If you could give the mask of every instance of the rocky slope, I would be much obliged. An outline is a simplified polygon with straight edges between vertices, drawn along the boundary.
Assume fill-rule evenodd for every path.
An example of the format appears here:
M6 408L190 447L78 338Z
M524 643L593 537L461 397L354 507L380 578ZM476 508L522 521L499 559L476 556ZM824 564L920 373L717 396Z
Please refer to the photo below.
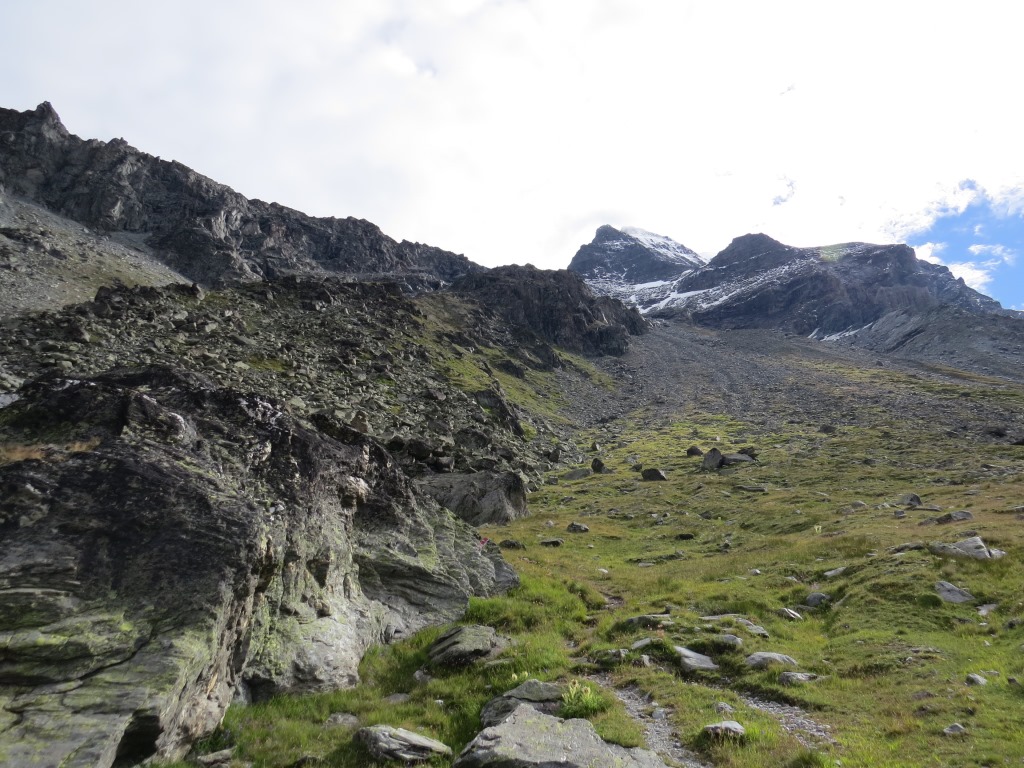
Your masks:
M628 308L615 299L594 295L581 278L570 271L544 271L528 265L500 267L485 273L467 275L451 286L454 293L477 300L482 305L494 309L512 326L562 348L590 355L621 355L627 350L629 335L639 335L646 330L647 324L635 309Z
M7 319L0 363L0 526L3 530L0 680L0 754L14 765L35 759L45 765L132 765L150 755L174 756L216 725L232 697L262 698L281 690L331 689L353 683L365 648L462 615L469 595L506 590L516 579L492 545L484 546L466 522L436 504L435 497L475 524L525 514L526 484L536 482L565 426L523 408L504 390L536 376L580 378L543 340L508 325L499 315L447 294L406 297L394 285L289 278L210 294L194 286L102 289L95 300L66 310Z
M0 108L0 191L39 204L67 218L104 233L127 233L139 237L159 260L191 281L212 285L238 280L253 280L293 273L341 273L366 276L399 275L413 287L434 286L481 269L464 257L423 244L393 240L368 221L351 218L314 218L276 204L248 199L186 167L144 154L120 138L109 141L83 140L68 132L48 102L24 113Z

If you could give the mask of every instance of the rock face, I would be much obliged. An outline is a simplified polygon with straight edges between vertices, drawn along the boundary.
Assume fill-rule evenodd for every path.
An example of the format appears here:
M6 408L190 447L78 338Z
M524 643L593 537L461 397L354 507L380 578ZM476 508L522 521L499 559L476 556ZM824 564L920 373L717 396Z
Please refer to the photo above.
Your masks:
M443 474L423 476L417 480L417 485L441 504L471 525L504 524L527 515L527 489L521 476L513 472L498 473L490 472L479 472L471 474Z
M588 280L611 280L634 284L677 279L683 274L704 265L704 260L695 252L672 239L636 228L626 227L618 229L605 225L598 228L592 242L580 247L567 268Z
M516 579L495 548L482 549L471 527L417 494L385 449L368 437L338 427L328 434L298 423L277 401L213 384L200 375L153 366L76 379L44 377L21 389L21 399L3 409L0 436L8 444L47 437L52 453L0 467L0 575L6 587L0 595L0 699L4 710L18 715L0 728L0 752L9 763L79 766L131 765L153 755L177 758L197 736L214 728L233 696L261 698L281 690L315 690L355 683L359 658L368 645L461 616L470 594L488 594Z
M628 749L602 741L588 721L580 719L563 720L539 712L527 704L521 704L505 719L496 726L486 728L469 743L454 763L452 768L546 768L557 765L566 768L593 768L597 766L615 766L619 768L665 768L665 763L652 752L642 749Z
M458 294L473 299L497 312L515 327L528 330L545 341L575 352L592 355L621 355L625 353L629 336L643 334L649 326L635 309L627 308L617 300L602 296L596 296L578 275L564 270L541 270L528 265L499 267L484 273L468 274L454 283L451 289Z
M191 280L210 285L235 280L254 280L298 272L339 272L362 276L397 275L414 287L436 285L482 269L464 257L419 243L393 241L368 221L356 219L314 218L283 206L248 199L176 162L164 161L134 149L122 139L85 141L69 133L49 103L42 103L35 111L19 112L0 108L0 187L41 204L62 215L105 232L122 232L141 235L161 260Z

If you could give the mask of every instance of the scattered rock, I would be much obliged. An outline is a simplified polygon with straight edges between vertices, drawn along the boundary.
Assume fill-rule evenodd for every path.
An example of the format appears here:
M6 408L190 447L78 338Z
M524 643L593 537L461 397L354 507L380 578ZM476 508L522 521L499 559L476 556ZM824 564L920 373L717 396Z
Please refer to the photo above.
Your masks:
M768 487L765 485L739 485L736 489L748 492L764 493L768 493Z
M555 538L553 539L546 539L539 542L541 546L552 547L559 547L564 544L564 540L559 538Z
M745 453L723 454L722 461L723 466L730 466L740 464L752 463L756 461L753 457Z
M655 468L648 468L641 471L641 476L644 481L666 481L667 477L661 469Z
M988 684L988 680L982 675L975 673L967 674L965 681L968 686L983 686Z
M226 768L230 765L236 751L236 747L229 748L195 757L196 762L207 768Z
M789 686L807 683L818 679L818 675L811 673L786 671L781 673L779 677L780 684Z
M896 501L897 504L908 506L916 507L921 505L921 498L916 494L910 492L899 497Z
M526 548L525 544L520 541L512 539L503 539L498 545L500 549L521 550L525 550Z
M561 479L568 481L582 479L591 476L594 472L589 468L584 467L571 470L562 475Z
M967 730L961 723L954 723L943 729L943 734L947 736L960 736L966 734Z
M823 577L831 579L835 578L843 574L847 570L847 566L841 566L834 569L825 572Z
M791 608L783 607L778 610L778 614L782 617L790 620L797 621L804 619L801 614Z
M591 469L593 473L598 474L605 472L605 464L599 457L595 457L591 463Z
M693 445L688 447L686 453L686 457L699 457L704 455L703 450L697 446Z
M408 763L426 762L436 756L449 756L453 753L448 746L434 739L408 730L387 725L377 725L363 728L356 732L356 738L362 742L370 753L378 760L396 760Z
M815 608L828 603L831 602L831 596L825 593L819 592L811 592L805 599L805 604L811 608Z
M955 522L962 522L974 520L973 514L966 510L947 512L934 520L938 524L947 524Z
M590 531L589 526L574 521L568 525L566 530L571 533L585 533Z
M717 702L714 707L716 713L723 714L730 714L735 711L733 706L725 702Z

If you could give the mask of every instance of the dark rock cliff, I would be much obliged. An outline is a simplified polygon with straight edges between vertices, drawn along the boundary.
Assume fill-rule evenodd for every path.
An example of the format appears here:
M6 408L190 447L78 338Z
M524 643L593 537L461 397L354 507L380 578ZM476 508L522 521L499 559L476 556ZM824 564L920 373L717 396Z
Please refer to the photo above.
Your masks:
M453 284L452 291L459 295L471 298L502 316L507 322L567 350L592 355L621 355L626 351L629 336L643 333L648 325L635 309L628 308L616 299L595 295L579 275L563 270L541 270L528 265L499 267L484 273L467 275Z
M10 451L21 445L19 460L0 466L0 626L0 752L6 765L131 766L152 755L175 757L216 725L233 695L265 696L280 690L333 689L356 681L358 661L368 645L461 615L470 594L491 594L515 584L515 575L494 549L483 548L470 527L416 492L382 445L320 413L304 426L273 398L218 386L201 375L155 366L81 378L43 377L23 387L18 401L0 410L0 438Z
M353 218L314 218L277 204L251 200L177 162L160 160L137 150L120 138L111 141L83 140L69 133L48 102L33 111L19 112L0 108L0 188L38 203L62 215L105 232L144 233L148 245L166 263L190 279L207 285L236 280L251 280L298 272L337 272L366 276L398 276L415 287L434 286L482 269L462 256L418 243L393 241L371 222Z

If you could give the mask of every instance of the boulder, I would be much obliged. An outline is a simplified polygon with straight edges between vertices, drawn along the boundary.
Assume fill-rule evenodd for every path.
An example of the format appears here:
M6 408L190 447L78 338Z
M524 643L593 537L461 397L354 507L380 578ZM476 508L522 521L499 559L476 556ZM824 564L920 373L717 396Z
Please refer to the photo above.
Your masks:
M641 476L644 481L666 481L667 477L661 469L655 468L642 469Z
M356 738L362 742L375 759L389 761L401 761L407 764L425 762L437 756L449 756L453 753L448 746L434 739L405 729L387 725L377 725L363 728L356 732Z
M703 450L697 446L693 445L687 448L686 455L688 457L699 457L704 455Z
M563 689L559 684L543 682L531 679L502 695L491 700L482 708L480 716L483 727L490 727L498 724L522 704L526 704L546 714L555 715L561 709Z
M936 524L947 524L955 522L964 522L973 520L974 518L972 513L966 510L959 510L946 513L935 519Z
M720 668L710 657L684 647L679 646L675 646L674 649L677 655L678 662L681 668L688 672L701 672L714 671Z
M605 470L605 464L599 457L595 457L591 463L591 470L596 474L602 474Z
M811 592L805 599L805 604L809 607L814 608L819 607L828 603L831 602L831 596L825 593L819 592Z
M928 545L928 549L933 555L956 557L964 557L982 560L987 559L997 559L1002 557L1006 554L1004 551L993 548L989 548L979 536L973 536L952 544L937 542L933 542Z
M431 665L443 667L466 667L479 659L495 656L508 647L507 639L499 636L492 627L481 625L456 626L442 635L427 649Z
M754 669L764 669L770 666L777 665L795 667L799 666L798 662L790 656L774 652L759 652L749 655L745 660L746 665Z
M713 448L704 454L701 466L704 471L712 471L721 468L724 464L725 459L721 451L717 448Z
M945 602L958 603L974 602L975 598L971 593L948 582L944 581L938 581L935 585L936 592L941 600Z
M416 481L418 487L431 496L440 504L471 525L505 524L528 515L526 486L521 476L514 472L490 472L484 471L469 474L449 473L423 476Z
M702 730L706 737L717 740L728 739L742 739L745 735L745 729L741 724L733 720L727 720L705 726Z
M619 768L665 768L665 763L653 752L639 748L629 749L602 741L589 721L581 719L563 720L540 712L526 704L521 704L498 724L484 729L466 747L453 764L453 768L549 768L554 765L563 768L594 768L599 765Z

